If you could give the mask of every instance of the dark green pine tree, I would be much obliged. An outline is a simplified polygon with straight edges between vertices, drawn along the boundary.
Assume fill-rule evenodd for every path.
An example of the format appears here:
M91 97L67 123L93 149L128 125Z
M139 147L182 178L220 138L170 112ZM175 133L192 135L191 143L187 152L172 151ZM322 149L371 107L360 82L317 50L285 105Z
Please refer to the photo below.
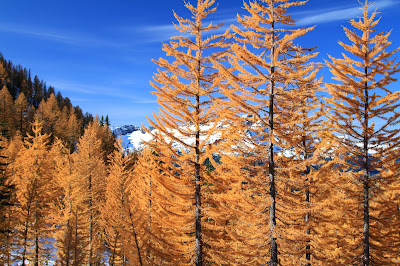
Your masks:
M109 117L107 114L104 122L104 124L106 127L110 127L111 123L110 125Z
M43 84L44 83L39 80L38 76L36 76L34 77L33 90L33 104L35 108L37 108L44 97Z

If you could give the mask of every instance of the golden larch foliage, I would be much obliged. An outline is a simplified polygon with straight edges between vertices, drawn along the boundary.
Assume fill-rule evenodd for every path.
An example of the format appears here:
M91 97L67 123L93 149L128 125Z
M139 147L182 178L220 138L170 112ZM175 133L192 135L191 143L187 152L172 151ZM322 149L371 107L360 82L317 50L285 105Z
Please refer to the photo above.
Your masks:
M21 92L15 101L15 112L16 122L17 128L20 134L24 136L28 130L29 124L29 117L32 112L33 107L30 106L26 98L25 93Z
M8 156L8 150L7 152L8 143L5 137L0 136L0 218L1 216L0 225L0 263L4 265L10 265L15 262L13 254L14 238L15 218L15 208L13 207L15 204L15 190L12 184L11 175L10 159Z
M13 164L13 169L14 173L13 180L16 190L17 207L16 205L17 228L16 245L20 251L17 257L22 264L26 266L27 260L37 264L45 260L46 249L45 244L47 244L51 231L50 209L53 198L52 190L53 186L53 182L51 172L51 161L48 155L49 134L41 134L43 124L36 120L32 126L33 135L28 135L24 142L24 145L18 153Z
M15 131L16 123L15 108L13 100L11 95L7 87L3 85L3 87L0 91L0 133L5 136L9 137L14 135Z
M104 254L104 236L101 230L101 209L104 203L105 198L106 178L107 175L104 160L104 153L101 146L102 142L97 136L99 127L97 121L89 124L85 130L84 135L80 138L77 146L77 150L73 155L72 159L74 163L73 170L79 181L79 187L84 201L79 206L82 211L80 214L83 218L84 225L80 226L86 226L86 230L83 232L85 240L82 243L86 252L85 263L94 264L102 261Z
M341 209L347 218L348 230L339 230L338 237L340 241L344 241L343 250L352 250L352 253L344 252L339 256L346 258L344 264L363 264L392 265L397 263L400 245L399 238L400 228L397 220L394 215L397 206L389 201L397 199L396 193L394 189L398 183L398 171L394 170L398 168L398 159L400 139L399 119L400 91L393 92L388 86L395 81L394 75L400 72L400 62L395 62L393 56L400 48L393 50L388 49L391 43L388 39L391 33L375 33L375 28L379 22L376 11L369 13L371 4L366 0L362 6L363 14L360 19L352 19L350 23L354 30L343 28L351 44L339 43L344 48L343 58L335 58L330 56L331 61L326 62L336 82L327 84L327 90L331 97L327 101L330 106L328 126L330 132L331 144L336 142L337 146L332 146L335 155L341 159L338 163L340 170L350 173L341 179L341 183L353 188L346 193L346 197L353 199L353 204L348 204Z
M244 8L249 14L244 16L238 15L238 21L243 27L232 26L236 42L230 46L232 51L228 58L229 64L215 63L220 72L220 77L217 81L222 93L229 99L220 103L225 106L225 115L230 122L231 132L231 139L241 139L240 144L233 146L233 152L239 156L222 158L231 166L230 172L243 179L237 184L235 195L239 198L231 200L238 219L230 230L235 239L242 242L242 261L258 264L268 263L273 266L279 263L286 265L311 262L311 198L311 181L314 174L312 167L313 142L320 128L319 101L316 94L319 88L319 82L316 77L319 67L310 61L317 55L312 49L305 49L295 44L295 40L303 36L314 28L292 29L295 22L287 12L288 8L304 5L306 1L287 1L262 0L244 3Z
M171 61L161 58L154 62L161 68L154 76L154 82L150 82L156 91L157 101L161 106L159 114L154 114L154 120L149 123L157 130L152 132L154 139L148 143L152 150L150 154L154 161L158 161L159 174L155 176L152 182L152 236L159 238L160 248L165 250L162 255L172 259L171 263L179 265L187 265L191 264L202 265L214 249L204 233L207 203L204 196L207 188L204 184L212 181L205 162L212 159L212 153L206 148L212 135L217 131L219 117L218 106L214 104L217 90L212 84L218 72L212 67L211 60L223 60L224 52L228 45L226 39L229 34L211 35L223 25L204 24L205 19L211 14L215 12L214 0L198 0L196 6L186 2L185 6L192 13L192 17L187 19L174 14L178 22L174 27L180 32L181 36L172 37L170 43L163 44L163 51L173 59ZM183 146L183 150L178 150L173 143L178 143Z
M152 156L152 150L146 146L139 156L134 170L135 182L131 182L133 193L130 194L130 209L133 215L132 223L136 228L142 232L141 245L141 253L144 265L150 264L160 264L161 262L168 265L177 263L181 259L173 254L174 240L169 241L169 236L172 230L166 231L162 216L158 216L158 209L157 198L162 191L159 190L158 179L162 179L165 174L160 167L161 162L156 157ZM138 261L138 258L134 258L134 261Z
M47 100L43 100L41 101L35 114L36 118L43 122L43 129L45 133L50 134L51 132L51 143L53 142L55 137L56 137L55 133L55 129L56 123L60 117L61 113L59 105L56 98L52 93Z
M54 132L56 136L66 143L67 147L72 150L77 142L80 136L81 127L80 123L77 118L73 109L70 109L66 106L64 106L60 114L60 116L55 123Z
M54 170L53 174L57 188L52 191L57 197L55 204L55 212L52 214L56 224L56 229L53 236L56 241L55 246L57 249L57 263L60 265L79 265L83 263L85 255L84 244L87 239L83 239L86 229L85 225L87 225L84 219L84 204L83 189L80 185L80 181L75 173L74 164L70 150L58 139L56 139L50 151L54 164Z
M131 205L135 205L137 200L138 195L136 195L137 189L135 189L136 184L131 184L137 181L133 173L134 157L128 155L124 155L124 151L122 147L122 142L120 139L116 145L116 150L109 155L109 174L107 179L106 194L106 200L102 209L102 219L105 233L110 265L126 265L128 261L130 265L143 265L143 255L141 241L142 241L143 229L137 223L140 218L140 214L142 210L131 209Z

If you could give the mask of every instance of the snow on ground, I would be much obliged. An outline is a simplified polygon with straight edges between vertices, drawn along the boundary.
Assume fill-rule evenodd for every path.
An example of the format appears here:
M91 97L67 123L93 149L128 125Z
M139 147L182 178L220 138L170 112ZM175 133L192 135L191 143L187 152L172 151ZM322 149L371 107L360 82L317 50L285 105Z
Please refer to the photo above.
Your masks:
M118 137L122 139L124 148L129 151L139 151L143 149L146 142L149 142L153 138L152 134L156 134L159 132L155 129L151 129L152 135L143 129L136 126L131 125L129 126L123 126L115 129L114 133ZM208 144L212 144L221 138L221 133L219 132L228 126L222 123L218 123L214 131L214 133L209 136L207 132L213 129L213 124L209 123L200 127L200 132L201 130L200 141ZM181 126L177 129L168 129L168 133L169 133L188 145L193 145L195 141L194 133L195 129L194 125L189 125L185 126ZM237 150L244 150L242 149L251 150L255 145L245 140L249 137L254 137L254 133L251 129L258 131L259 123L255 122L252 122L250 130L246 132L247 138L243 138L243 143L237 143L231 147ZM278 147L275 147L275 151L287 157L291 157L295 155L291 149L283 150ZM188 152L187 148L181 143L175 140L171 146L175 149ZM385 148L385 146L379 146L375 145L370 147L370 154L373 155L380 149ZM362 148L362 143L356 143L355 145ZM344 140L348 138L347 136L341 136L340 138ZM315 142L319 142L318 138ZM126 133L124 134L117 134L119 133Z
M130 150L135 151L143 149L145 143L149 141L153 138L151 134L141 129L126 134L117 136L122 140L124 148ZM178 129L169 129L168 132L178 138L183 142L189 145L193 145L195 141L195 138L193 134L189 137L183 135L186 133L191 132L195 132L195 129L193 125L188 126L182 126ZM200 130L205 134L200 134L200 141L205 141L208 143L212 143L219 139L219 135L220 134L216 133L210 136L205 133L213 127L210 124L202 126ZM173 147L181 150L185 150L184 145L176 141L173 143ZM159 132L153 129L152 134L156 134ZM184 131L184 134L180 133Z
M151 140L152 139L152 135L148 133L143 130L138 130L140 131L135 131L127 135L125 135L126 137L126 143L128 143L128 147L133 150L139 150L143 149L145 142L147 142Z

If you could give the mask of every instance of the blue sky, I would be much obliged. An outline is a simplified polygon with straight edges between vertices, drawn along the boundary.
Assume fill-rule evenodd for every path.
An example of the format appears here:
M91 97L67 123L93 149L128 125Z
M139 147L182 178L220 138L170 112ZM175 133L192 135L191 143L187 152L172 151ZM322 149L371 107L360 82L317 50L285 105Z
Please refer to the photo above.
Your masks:
M101 0L57 0L28 1L14 0L2 2L2 16L0 16L0 51L8 60L31 69L32 75L36 75L71 99L72 103L93 114L109 115L112 124L116 126L125 124L148 125L146 116L152 117L152 112L158 109L156 99L150 92L154 89L148 84L157 66L150 60L164 56L161 43L168 41L169 37L177 34L171 23L175 22L172 10L184 17L188 15L183 0L154 0L144 1L122 0L111 1ZM349 26L348 20L361 15L360 5L357 0L310 0L305 6L289 9L299 26L308 26L317 25L316 29L301 40L303 46L318 46L319 60L326 59L328 53L339 58L342 48L337 44L338 40L347 42L341 26ZM376 0L375 4L382 18L377 31L393 31L390 39L393 43L392 50L400 46L400 28L399 24L400 0ZM216 22L225 21L227 26L234 22L236 13L243 14L242 0L217 0L219 7L210 19ZM329 73L323 70L324 80L329 82Z

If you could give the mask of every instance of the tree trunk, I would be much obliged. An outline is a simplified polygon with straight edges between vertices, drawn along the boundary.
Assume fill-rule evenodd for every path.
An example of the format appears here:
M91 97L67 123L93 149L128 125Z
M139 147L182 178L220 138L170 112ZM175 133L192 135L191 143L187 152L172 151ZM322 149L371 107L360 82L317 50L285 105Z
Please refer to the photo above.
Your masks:
M112 255L110 259L109 264L110 266L114 266L115 257L116 253L116 248L117 244L118 232L114 240L114 245Z
M78 240L79 236L78 227L78 210L76 206L75 217L75 235L74 252L74 260L73 265L77 265L79 259L78 252Z
M27 214L25 218L26 218L25 223L24 231L23 236L23 245L22 260L22 264L20 265L24 266L27 264L25 264L27 248L28 235L29 225L29 221L31 206L31 198L30 198L27 204L28 204ZM35 189L35 186L34 187Z
M368 84L366 80L364 88L364 138L363 142L364 150L364 163L363 167L364 172L364 176L363 180L364 186L363 196L364 214L363 223L364 221L363 232L363 266L368 266L370 262L370 250L369 235L370 231L369 226L370 228L369 217L369 171L370 173L369 164L369 146L368 148L369 140L369 134L368 129L369 123L368 119L369 111L369 103ZM365 78L368 78L368 69L369 68L365 67ZM366 53L366 58L368 56Z
M35 253L34 264L35 266L39 266L39 240L37 234L35 237Z
M92 248L93 236L93 223L92 204L92 177L90 173L88 179L89 185L88 183L89 200L88 204L89 210L89 247L89 255L88 266L92 266L93 246ZM90 144L89 142L89 160L91 159L91 155Z
M22 264L20 265L24 266L26 265L25 262L26 258L27 244L28 225L28 217L26 217L26 221L24 230L23 239L24 237L23 244L22 260ZM28 216L29 214L29 208L28 210Z
M308 211L305 217L306 229L306 235L310 235L311 231L309 226L310 214L310 210L309 212L310 206L310 180L308 176L310 173L310 166L306 166L306 170L305 170L304 174L307 178L305 180L305 197L306 207ZM306 266L311 266L311 251L310 240L307 240L306 249L306 258L307 262ZM303 143L302 143L304 150L304 160L307 160L309 157L308 153L307 146L306 136L303 136ZM303 128L305 127L303 123Z
M278 265L278 247L276 241L275 233L276 221L276 196L275 175L274 152L274 95L275 83L274 79L275 67L274 61L275 51L275 41L274 20L271 24L272 29L271 44L271 65L270 70L271 76L270 85L269 116L269 139L270 143L269 150L269 162L268 160L269 168L270 194L270 203L271 201L270 210L269 224L270 226L270 250L271 254L270 265L274 266ZM274 5L271 5L271 15L274 19Z
M129 210L130 219L131 219L132 230L135 242L135 244L137 251L138 255L139 265L142 266L143 264L141 256L140 249L135 228L132 215L131 211Z
M72 190L71 185L71 183L69 183L68 186L68 199L69 207L68 218L66 226L67 236L67 252L65 260L66 264L66 266L69 266L71 254L70 253L72 237L72 229L70 223L71 216L72 212L71 190ZM68 173L70 177L71 175L71 162L69 156L68 158L68 163L69 169L68 167L69 172Z
M91 175L89 175L89 215L89 255L88 266L92 266L93 246L92 248L93 236L93 224L92 205L92 193Z
M196 133L195 158L195 197L196 201L195 218L196 242L196 266L200 266L203 265L203 261L202 254L203 256L202 247L202 239L201 216L201 187L200 180L200 157L199 142L200 132L198 128ZM196 99L196 113L199 114L199 97L197 94Z
M363 237L363 242L364 246L363 255L363 266L368 266L370 261L370 257L369 230L369 181L368 174L364 174L364 216Z
M200 97L199 93L201 89L201 76L202 74L201 69L202 49L201 20L197 20L197 32L196 41L199 49L197 55L197 79L196 83L197 87L195 109L196 132L195 141L195 198L196 202L195 215L196 245L196 266L203 266L203 253L202 248L203 246L201 220L201 193L200 158L200 127L199 123L200 117Z

